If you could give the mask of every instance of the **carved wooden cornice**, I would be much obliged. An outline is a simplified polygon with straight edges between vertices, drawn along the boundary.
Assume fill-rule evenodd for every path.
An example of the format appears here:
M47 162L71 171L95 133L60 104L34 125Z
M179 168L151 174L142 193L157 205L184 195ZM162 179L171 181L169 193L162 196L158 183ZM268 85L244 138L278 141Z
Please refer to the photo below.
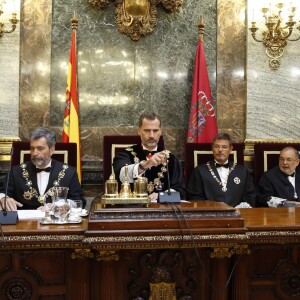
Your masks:
M213 250L211 257L218 257L236 254L249 254L249 245L258 244L277 244L300 243L300 232L296 230L278 231L249 231L245 233L237 234L233 233L223 234L199 234L193 235L193 239L188 235L145 235L137 236L133 235L103 236L99 232L99 235L91 237L83 235L72 235L68 234L46 235L33 234L29 235L16 235L10 236L5 234L0 245L0 250L9 249L38 249L42 248L61 249L74 249L72 256L73 258L86 257L97 257L103 260L108 255L107 251L114 252L119 250L138 249L165 249L190 248L212 248Z

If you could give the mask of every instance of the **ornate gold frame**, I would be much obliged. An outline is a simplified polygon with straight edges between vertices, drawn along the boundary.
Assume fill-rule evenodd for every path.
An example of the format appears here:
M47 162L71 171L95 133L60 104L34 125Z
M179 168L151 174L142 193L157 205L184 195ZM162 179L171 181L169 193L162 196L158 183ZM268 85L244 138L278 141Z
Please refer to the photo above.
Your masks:
M116 24L120 32L126 34L130 36L132 40L137 41L139 40L141 36L145 36L153 32L157 24L157 20L156 16L157 12L157 5L162 4L168 11L175 12L182 5L184 0L89 0L89 3L94 7L100 10L106 7L112 2L116 2L115 18Z

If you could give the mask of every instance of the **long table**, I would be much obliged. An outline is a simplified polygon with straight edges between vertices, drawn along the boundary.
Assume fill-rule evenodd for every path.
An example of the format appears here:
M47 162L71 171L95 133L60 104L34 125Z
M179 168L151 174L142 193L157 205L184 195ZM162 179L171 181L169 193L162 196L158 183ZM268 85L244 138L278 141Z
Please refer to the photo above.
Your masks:
M16 225L1 225L2 233L0 251L0 299L103 299L108 300L131 299L157 299L172 286L175 294L172 298L164 299L216 299L220 300L275 299L300 299L300 252L299 246L300 208L268 208L234 209L224 204L208 201L177 205L152 205L148 208L134 207L116 207L103 209L99 202L94 203L90 216L80 224L54 225L42 225L36 220L19 221Z

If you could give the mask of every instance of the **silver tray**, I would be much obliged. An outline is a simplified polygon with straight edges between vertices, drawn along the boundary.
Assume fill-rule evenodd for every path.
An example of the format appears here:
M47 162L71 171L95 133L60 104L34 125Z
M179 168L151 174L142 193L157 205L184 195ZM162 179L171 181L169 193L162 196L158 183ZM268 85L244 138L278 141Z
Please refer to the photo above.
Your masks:
M49 217L47 217L41 218L40 223L40 224L45 225L53 224L55 225L72 224L78 224L82 223L82 217L78 216L74 217L72 217L67 219L67 220L63 222L54 220Z
M141 204L146 206L147 208L152 199L150 197L132 198L110 198L102 197L101 200L102 205L103 203L103 207L106 207L106 205L114 205L121 204L125 205L134 204Z

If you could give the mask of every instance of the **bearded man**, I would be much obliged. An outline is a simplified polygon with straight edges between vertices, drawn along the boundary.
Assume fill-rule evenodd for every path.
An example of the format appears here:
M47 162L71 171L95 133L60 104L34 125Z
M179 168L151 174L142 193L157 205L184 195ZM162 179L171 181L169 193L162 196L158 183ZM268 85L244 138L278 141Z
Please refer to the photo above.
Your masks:
M134 180L140 177L146 177L153 187L153 189L149 190L149 195L152 201L156 201L158 198L158 193L167 190L169 185L171 189L180 192L182 200L185 196L185 191L182 168L178 159L169 151L157 145L162 134L161 121L160 116L153 112L145 112L139 117L137 134L140 136L141 141L140 143L132 146L116 154L113 161L113 166L116 177L120 185L125 179L125 166L127 165L128 170L127 179L130 184L133 185ZM169 179L167 172L167 167L169 170Z
M52 197L52 187L68 187L68 198L74 200L82 200L84 207L86 203L77 175L76 169L53 159L51 157L55 150L56 138L55 133L46 128L37 128L30 134L30 147L31 161L25 162L17 166L13 167L9 175L6 199L6 209L9 211L14 211L18 209L36 209L43 205L47 197ZM3 210L4 207L4 201L6 189L6 179L1 190L0 197L0 205Z

